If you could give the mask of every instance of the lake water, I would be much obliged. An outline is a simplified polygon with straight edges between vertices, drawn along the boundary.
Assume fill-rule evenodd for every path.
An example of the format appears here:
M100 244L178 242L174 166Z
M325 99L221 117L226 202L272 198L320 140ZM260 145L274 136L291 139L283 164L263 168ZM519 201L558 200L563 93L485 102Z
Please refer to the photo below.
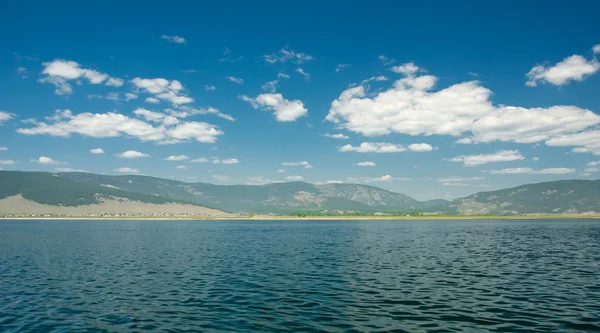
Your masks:
M15 221L1 220L0 225L0 332L486 332L581 332L600 331L600 222L571 220L533 221L121 221Z

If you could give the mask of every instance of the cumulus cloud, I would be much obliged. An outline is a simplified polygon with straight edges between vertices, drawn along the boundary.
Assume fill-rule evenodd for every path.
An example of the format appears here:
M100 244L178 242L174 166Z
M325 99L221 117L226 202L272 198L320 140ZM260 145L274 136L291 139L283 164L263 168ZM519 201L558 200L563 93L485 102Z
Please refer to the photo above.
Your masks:
M184 155L174 155L166 158L163 160L170 161L177 161L188 160L189 158L188 156Z
M372 167L376 166L376 163L371 161L367 161L365 162L361 162L357 163L357 166L364 167Z
M152 103L157 103L156 98L170 102L175 105L188 104L194 102L194 99L181 93L183 89L183 85L177 80L170 81L163 78L157 78L151 79L136 77L130 81L134 86L141 90L154 95L154 99L148 98L145 101Z
M568 174L573 173L577 170L573 168L548 168L536 170L526 167L520 168L511 168L496 170L490 170L490 173L495 174Z
M408 148L402 145L383 142L364 142L357 146L353 146L349 144L343 146L338 150L341 152L349 152L353 151L363 153L392 153L403 152L408 150L416 152L424 152L433 150L433 147L431 145L423 143L409 145Z
M187 42L184 37L176 36L177 35L172 36L166 35L162 35L161 38L162 39L167 41L171 43L180 44L186 44Z
M152 97L147 97L145 100L145 102L152 103L152 104L156 104L160 103L160 100L156 98Z
M124 82L122 79L112 77L108 79L105 84L106 86L119 87L123 86Z
M173 116L168 115L163 113L151 111L146 109L141 108L137 108L133 113L138 116L143 118L148 121L157 123L161 123L165 125L174 125L180 123L179 119Z
M108 74L99 72L92 69L81 68L79 63L73 61L69 61L61 59L58 59L51 62L47 62L43 63L44 69L42 72L43 77L41 77L38 81L42 83L52 83L56 88L55 93L59 95L64 95L71 94L73 90L68 81L73 80L85 80L92 84L101 84L106 81L106 84L112 86L119 86L118 83L123 83L121 79L117 78L111 78Z
M498 141L525 143L541 142L561 136L580 132L593 126L600 124L600 117L591 111L573 106L553 106L545 108L526 108L514 106L495 106L490 102L491 91L481 86L478 81L462 82L437 91L432 91L438 78L431 75L417 75L423 71L416 70L417 66L413 64L397 65L396 71L404 73L405 77L396 81L390 89L370 94L364 84L346 89L332 104L326 119L336 124L341 128L367 136L379 136L395 133L413 135L447 135L456 136L467 134L472 136L459 139L456 143L467 144Z
M300 161L296 162L284 162L280 164L283 166L289 166L287 167L296 166L302 166L309 169L313 167L312 166L308 161Z
M528 77L527 86L535 87L539 83L548 83L559 86L565 85L571 81L583 81L586 77L595 73L600 69L600 62L596 59L588 60L579 55L573 55L552 66L538 65L532 68L526 75Z
M4 111L0 111L0 126L4 124L3 123L13 118L14 118L15 114Z
M115 154L116 157L123 158L131 159L138 158L148 157L151 155L132 150L130 150L119 154Z
M139 170L127 167L122 167L114 169L115 172L124 173L129 173L136 174L141 172Z
M303 102L299 100L295 100L291 101L286 99L280 94L272 94L260 94L255 98L251 98L245 95L238 96L239 98L251 104L254 109L260 109L266 111L272 111L275 115L276 120L282 122L288 122L295 121L297 118L308 115L308 111L304 106Z
M93 154L104 154L104 150L101 148L93 148L95 149L90 149L90 153Z
M296 175L290 175L292 176L288 176L287 175L286 180L291 181L302 181L304 177Z
M225 78L232 82L236 83L237 84L243 84L244 82L245 81L241 78L239 78L231 76L226 76Z
M391 68L392 72L403 74L408 76L411 75L415 74L419 69L420 68L413 63L414 62L410 62L399 66L395 66Z
M416 144L412 144L408 145L408 149L415 152L428 152L433 150L433 148L431 145L424 143L420 143Z
M592 48L594 54L600 54L600 44L598 44L596 45Z
M299 64L304 62L309 61L315 58L305 53L292 51L288 46L284 46L281 50L275 53L268 55L264 55L263 58L267 63L273 64L278 62L280 63L284 63L290 60L295 63Z
M227 159L221 160L221 163L224 164L237 164L241 162L238 159L234 158L231 158Z
M498 162L506 162L511 161L522 160L526 158L517 150L501 150L491 154L469 155L463 155L451 158L449 161L454 162L462 162L466 166L475 166L489 163Z
M322 136L327 137L335 139L349 139L349 137L345 135L340 133L338 134L331 134L327 133Z
M45 135L65 137L69 137L73 134L98 138L115 137L123 136L136 138L142 141L153 141L162 144L172 144L184 142L189 142L193 140L204 143L214 143L223 132L216 126L203 122L181 122L177 124L169 125L163 123L159 126L155 126L143 120L113 112L103 113L82 113L74 115L68 110L63 111L59 110L50 123L33 120L29 121L34 127L17 129L18 133L29 135Z
M587 130L579 133L569 134L552 138L546 141L546 145L551 146L576 146L572 151L576 153L591 153L595 155L600 155L600 130Z
M65 162L60 162L53 159L45 156L42 156L37 159L31 159L30 161L35 163L44 164L68 164Z
M125 95L125 101L128 101L133 100L138 98L138 95L133 93L127 93L123 94Z

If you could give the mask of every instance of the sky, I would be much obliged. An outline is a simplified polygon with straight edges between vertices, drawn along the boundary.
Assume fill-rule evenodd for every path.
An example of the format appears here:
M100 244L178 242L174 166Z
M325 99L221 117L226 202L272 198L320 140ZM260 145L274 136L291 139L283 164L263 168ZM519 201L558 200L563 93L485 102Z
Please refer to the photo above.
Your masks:
M0 4L0 167L5 170L48 171L82 171L104 174L140 174L184 181L223 184L262 184L285 181L361 183L380 187L420 199L452 198L529 183L573 178L597 179L600 171L600 22L600 3L593 1L550 2L522 1L425 1L409 3L377 1L355 4L333 1L231 1L215 2L145 1L143 5L113 1L90 4L78 1L45 2L4 0Z

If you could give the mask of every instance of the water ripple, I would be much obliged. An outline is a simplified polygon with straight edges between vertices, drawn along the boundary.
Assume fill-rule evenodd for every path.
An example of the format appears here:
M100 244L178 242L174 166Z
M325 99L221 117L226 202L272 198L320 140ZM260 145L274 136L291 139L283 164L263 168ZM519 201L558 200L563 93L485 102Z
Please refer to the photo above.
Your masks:
M419 332L600 332L600 222L570 221L309 221L242 222L228 221L203 222L183 221L0 221L0 332Z

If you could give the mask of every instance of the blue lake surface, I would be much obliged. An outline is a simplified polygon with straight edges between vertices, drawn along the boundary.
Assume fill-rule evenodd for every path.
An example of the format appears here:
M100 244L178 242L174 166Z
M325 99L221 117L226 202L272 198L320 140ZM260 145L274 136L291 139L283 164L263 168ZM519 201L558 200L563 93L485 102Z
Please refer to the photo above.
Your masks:
M20 221L0 220L0 332L488 332L600 332L600 222L579 220L437 221L43 221Z

